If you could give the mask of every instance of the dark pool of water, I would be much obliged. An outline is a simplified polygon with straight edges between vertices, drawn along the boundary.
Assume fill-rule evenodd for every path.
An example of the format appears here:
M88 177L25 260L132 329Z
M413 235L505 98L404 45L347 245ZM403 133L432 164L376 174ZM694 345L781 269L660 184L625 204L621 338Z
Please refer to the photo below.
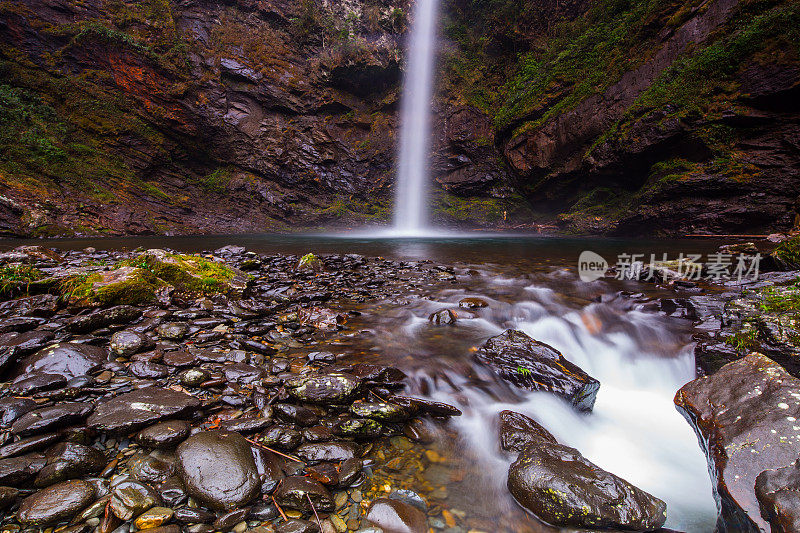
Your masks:
M717 250L724 241L708 239L676 239L644 240L600 238L576 238L517 235L491 235L471 234L426 238L385 238L365 236L360 233L355 236L344 234L254 234L207 236L144 236L99 238L95 237L36 240L0 239L0 249L7 249L24 244L37 244L64 250L79 249L91 246L102 250L132 250L139 247L150 248L165 247L186 252L197 252L216 249L227 244L237 244L259 253L304 254L310 252L319 254L350 253L404 260L419 260L426 259L444 263L462 262L479 264L490 263L524 268L542 264L574 267L581 251L591 250L600 254L611 264L616 263L618 254L644 254L645 261L654 253L659 260L665 252L669 259L676 259L680 253L706 254Z

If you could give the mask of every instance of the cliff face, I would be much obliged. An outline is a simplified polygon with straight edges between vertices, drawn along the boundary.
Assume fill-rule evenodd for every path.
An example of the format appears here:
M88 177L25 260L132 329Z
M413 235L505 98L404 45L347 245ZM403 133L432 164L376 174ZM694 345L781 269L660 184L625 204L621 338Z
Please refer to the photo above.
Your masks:
M566 231L627 234L760 233L789 229L795 224L800 190L800 62L800 9L795 2L730 0L642 1L596 0L582 6L585 11L562 20L539 41L533 41L513 65L493 80L489 74L472 83L471 100L493 117L497 144L535 214L545 219L552 218ZM479 49L479 59L487 54L485 47Z
M261 231L385 221L390 218L403 47L413 0L275 0L4 0L0 8L0 233L21 235ZM441 223L512 225L556 222L566 231L651 234L762 232L790 228L800 185L798 9L791 1L657 0L445 0L438 90L434 105L434 217Z

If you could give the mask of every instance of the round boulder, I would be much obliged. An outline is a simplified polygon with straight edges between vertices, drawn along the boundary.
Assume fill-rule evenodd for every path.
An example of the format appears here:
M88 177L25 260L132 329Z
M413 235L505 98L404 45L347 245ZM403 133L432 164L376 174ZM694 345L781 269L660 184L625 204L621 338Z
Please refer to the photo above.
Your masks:
M176 450L178 472L189 494L213 508L220 510L229 510L246 504L256 497L260 490L260 484L257 469L249 443L238 433L210 432L202 432L189 437Z

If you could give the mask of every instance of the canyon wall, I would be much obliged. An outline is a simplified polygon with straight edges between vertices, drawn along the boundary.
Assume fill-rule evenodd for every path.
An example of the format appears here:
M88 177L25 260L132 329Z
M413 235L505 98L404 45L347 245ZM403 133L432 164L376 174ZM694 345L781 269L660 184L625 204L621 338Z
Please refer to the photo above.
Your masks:
M3 0L0 7L0 233L7 236L281 231L390 221L404 39L410 24L410 0L226 0ZM439 224L505 227L547 226L562 232L620 234L752 233L786 230L794 225L800 188L800 69L798 5L790 1L444 0L437 91L434 103L433 216Z

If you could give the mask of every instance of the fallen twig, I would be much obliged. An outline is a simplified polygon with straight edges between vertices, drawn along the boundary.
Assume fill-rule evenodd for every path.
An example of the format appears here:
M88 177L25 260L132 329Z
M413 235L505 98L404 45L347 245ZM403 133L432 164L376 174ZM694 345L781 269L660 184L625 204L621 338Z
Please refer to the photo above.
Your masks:
M308 492L307 491L306 495L309 502L316 518L316 519L321 532L323 530L319 517L315 508Z
M274 496L271 496L272 500L274 504L275 505L284 521L288 520L288 519L286 515L282 509L276 501Z
M303 461L295 457L285 454L273 449L266 446L251 439L244 437L248 442L273 453L291 460L302 463Z

